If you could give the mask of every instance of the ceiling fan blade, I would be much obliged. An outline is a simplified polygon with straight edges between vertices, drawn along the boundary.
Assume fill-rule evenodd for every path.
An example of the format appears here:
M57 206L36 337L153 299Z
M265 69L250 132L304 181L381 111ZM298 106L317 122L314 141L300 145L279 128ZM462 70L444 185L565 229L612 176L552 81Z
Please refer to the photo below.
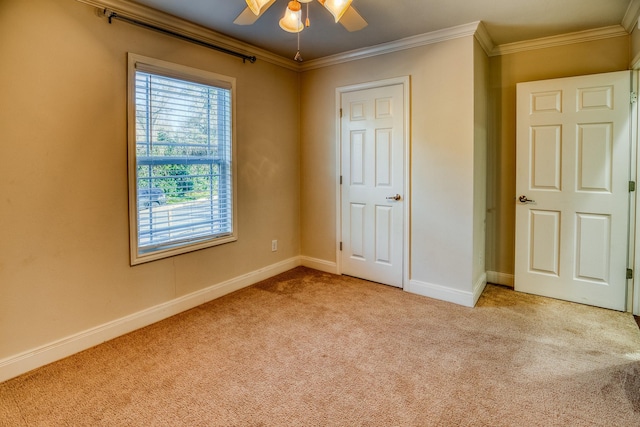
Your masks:
M358 31L366 27L368 24L357 11L352 5L344 13L339 21L349 32L353 32Z
M259 17L260 16L256 16L248 7L243 10L233 22L234 24L241 25L250 25L254 23Z
M255 15L249 7L246 7L238 16L233 22L237 25L250 25L256 22L259 18L276 0L271 0L262 7L259 15Z

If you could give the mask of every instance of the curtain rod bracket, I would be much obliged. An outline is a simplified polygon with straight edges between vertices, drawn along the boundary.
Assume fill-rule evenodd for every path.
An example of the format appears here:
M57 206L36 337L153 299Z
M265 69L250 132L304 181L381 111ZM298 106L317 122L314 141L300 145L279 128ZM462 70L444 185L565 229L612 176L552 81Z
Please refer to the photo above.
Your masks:
M118 19L128 23L159 32L163 34L175 37L182 40L186 41L224 53L230 55L240 57L245 64L247 60L251 63L255 63L257 59L256 56L250 56L219 46L202 41L170 30L130 18L119 15L115 12L104 8L103 13L108 19L109 24L112 24L112 19Z

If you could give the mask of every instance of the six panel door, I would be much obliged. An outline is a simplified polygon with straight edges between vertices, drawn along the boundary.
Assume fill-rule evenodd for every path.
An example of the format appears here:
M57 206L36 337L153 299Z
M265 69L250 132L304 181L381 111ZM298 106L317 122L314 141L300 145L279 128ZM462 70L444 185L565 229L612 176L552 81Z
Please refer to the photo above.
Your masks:
M394 286L403 287L404 188L404 105L403 84L392 85L343 93L341 97L342 113L341 128L342 184L341 230L343 247L341 254L342 273Z
M628 234L630 151L629 118L630 107L630 72L613 73L522 83L517 86L516 242L515 290L618 310L626 309L626 277Z

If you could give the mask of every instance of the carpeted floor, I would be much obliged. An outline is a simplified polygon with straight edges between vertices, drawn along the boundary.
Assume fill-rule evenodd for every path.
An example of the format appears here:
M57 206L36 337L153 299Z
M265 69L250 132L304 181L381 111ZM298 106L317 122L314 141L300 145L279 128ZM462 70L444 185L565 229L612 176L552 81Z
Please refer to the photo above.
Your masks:
M640 426L640 332L632 315L518 293L503 287L488 285L476 308L467 308L406 293L401 290L352 278L336 276L301 267L9 381L0 384L0 425L8 426L422 426Z

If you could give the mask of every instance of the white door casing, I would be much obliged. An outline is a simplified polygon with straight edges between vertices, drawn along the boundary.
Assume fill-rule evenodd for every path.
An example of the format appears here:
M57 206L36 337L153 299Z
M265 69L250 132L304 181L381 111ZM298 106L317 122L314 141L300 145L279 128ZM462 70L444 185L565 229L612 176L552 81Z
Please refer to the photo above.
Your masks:
M405 170L407 137L405 110L407 82L394 81L354 87L349 90L344 89L339 92L342 115L340 122L341 192L340 209L340 240L342 244L340 263L341 273L403 288L404 277L407 194Z
M517 85L516 235L515 290L618 310L625 310L626 304L629 199L630 141L629 123L630 87L630 73L620 72L523 83Z

